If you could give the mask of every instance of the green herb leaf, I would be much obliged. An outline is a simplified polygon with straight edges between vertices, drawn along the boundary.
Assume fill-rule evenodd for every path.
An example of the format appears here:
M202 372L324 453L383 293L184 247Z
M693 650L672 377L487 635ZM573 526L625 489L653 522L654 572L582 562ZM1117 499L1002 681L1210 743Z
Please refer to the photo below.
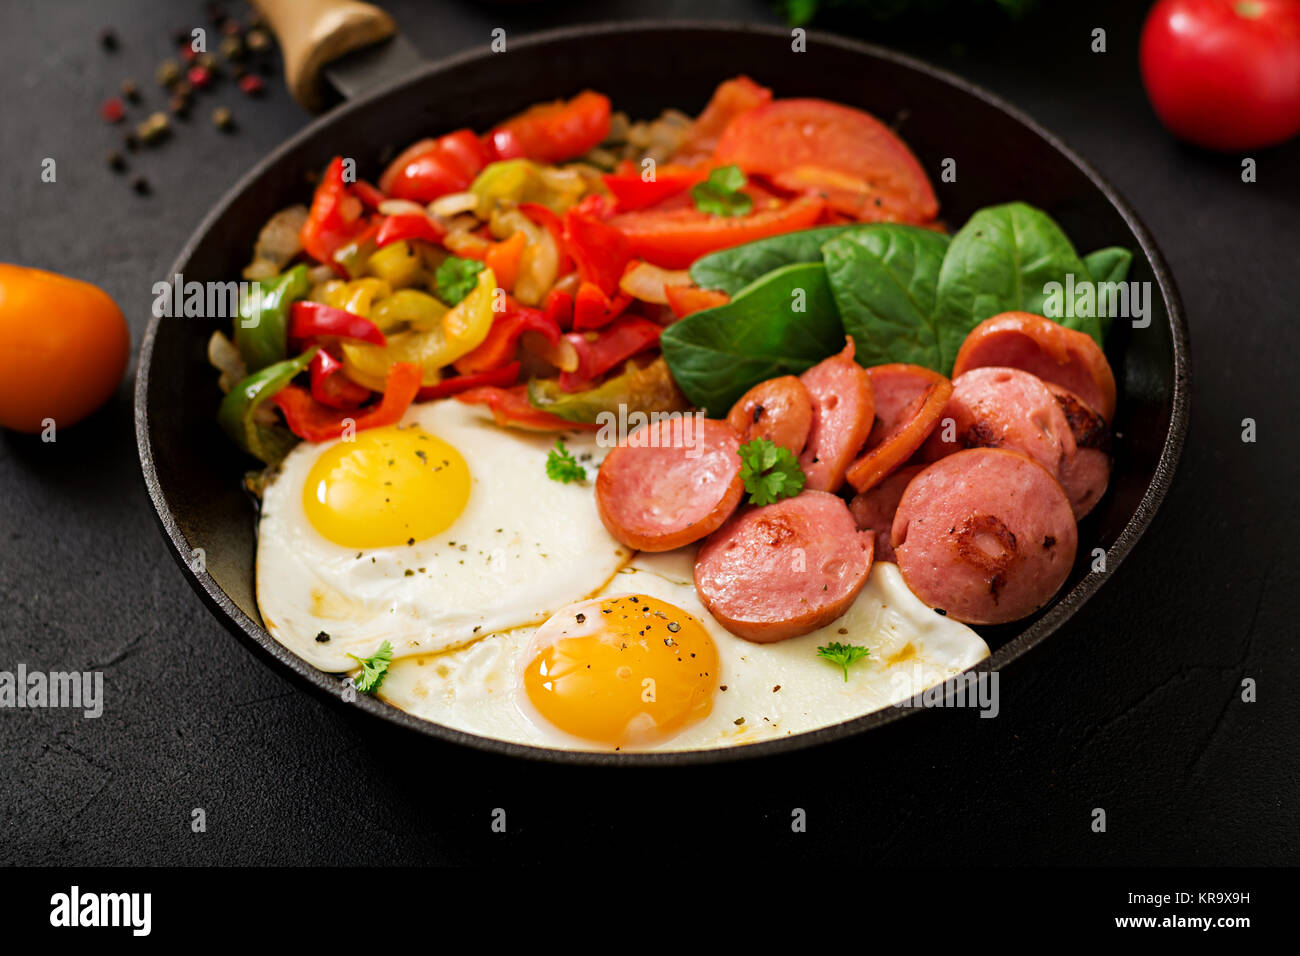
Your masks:
M546 472L549 479L565 483L584 481L587 477L585 468L581 465L564 444L563 439L557 439L555 448L549 452L546 463Z
M751 505L767 505L781 499L796 496L805 485L805 477L794 454L788 448L774 444L770 439L756 438L740 446L738 452L742 462L740 474Z
M798 374L844 347L844 333L823 265L817 263L788 265L769 273L742 290L728 304L694 313L666 328L660 338L661 349L676 382L689 400L712 417L723 417L739 397L752 386L767 379L788 374Z
M741 191L747 183L747 177L737 165L719 167L710 172L708 179L692 187L691 194L696 208L702 212L727 217L746 215L752 208L752 198Z
M822 251L833 295L846 333L854 337L857 361L864 366L905 362L939 370L942 362L935 314L939 276L950 239L939 232L905 225L879 224L856 228L833 237L823 245Z
M694 282L702 288L718 289L734 296L751 283L778 268L796 263L817 263L822 261L822 246L829 240L846 232L867 228L860 225L843 225L822 227L781 234L703 256L692 264L689 271Z
M352 654L346 655L359 662L361 666L361 673L355 681L356 688L363 693L372 693L377 690L384 678L392 659L392 646L386 639L373 656L363 659Z
M484 264L477 260L448 256L438 267L435 274L435 285L437 296L448 305L454 306L464 299L475 287L478 273L484 268Z
M833 642L825 646L818 646L817 655L842 667L845 682L847 682L848 668L857 661L870 655L869 648L861 646L843 644L838 642Z
M1067 236L1047 214L1024 203L1016 202L979 210L953 238L940 269L935 318L941 363L938 371L949 374L959 348L969 331L983 320L1004 311L1021 310L1045 316L1046 284L1059 281L1064 286L1068 274L1078 280L1090 275ZM1094 316L1060 318L1061 325L1086 332L1102 345L1102 321Z

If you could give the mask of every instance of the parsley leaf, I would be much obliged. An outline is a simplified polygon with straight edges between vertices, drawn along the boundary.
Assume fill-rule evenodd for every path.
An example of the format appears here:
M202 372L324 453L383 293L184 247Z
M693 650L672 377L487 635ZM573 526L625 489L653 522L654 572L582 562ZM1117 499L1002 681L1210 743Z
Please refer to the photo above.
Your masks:
M587 476L585 469L565 446L562 439L557 439L555 448L549 452L546 463L547 478L564 483L579 482L584 481Z
M818 646L817 651L818 656L828 660L842 667L844 674L844 679L847 683L848 667L870 654L869 648L861 646L843 644L838 642L833 642L825 646Z
M718 167L709 173L708 179L693 186L690 194L698 211L726 217L741 216L750 212L753 204L751 197L740 191L747 183L747 177L737 165Z
M361 665L361 673L355 681L356 688L364 693L372 693L377 690L384 678L392 658L392 646L386 639L373 656L363 659L352 654L347 654Z
M767 505L781 499L797 495L804 487L805 477L794 454L787 447L775 445L770 439L756 438L740 446L739 453L742 463L740 474L752 505Z
M455 306L473 290L478 273L484 268L484 264L477 260L448 256L438 267L435 274L435 286L438 297L448 305Z

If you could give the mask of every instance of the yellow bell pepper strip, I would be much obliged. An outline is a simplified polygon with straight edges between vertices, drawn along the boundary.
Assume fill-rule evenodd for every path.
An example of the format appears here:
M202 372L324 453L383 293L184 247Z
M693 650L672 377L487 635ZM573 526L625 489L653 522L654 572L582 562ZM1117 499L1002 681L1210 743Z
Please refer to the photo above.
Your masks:
M255 414L261 404L286 388L295 376L307 369L318 351L314 347L295 358L282 361L265 367L244 379L224 397L217 414L219 425L241 449L269 465L279 463L296 442L293 436L280 427L264 425L255 419Z
M635 362L627 362L624 372L589 390L567 393L563 391L557 379L531 379L527 387L528 402L538 411L557 417L571 423L594 425L602 411L618 415L621 407L628 414L637 411L646 413L659 412L686 411L690 406L674 381L664 359L660 357L644 367L638 367Z
M492 269L482 269L472 291L430 328L398 333L389 337L386 346L344 341L341 346L346 374L356 383L377 390L382 390L389 367L396 362L417 363L423 370L423 385L435 385L441 378L441 369L474 349L487 338L494 319L493 303L497 284Z
M404 323L417 330L425 330L439 326L450 308L432 295L416 289L400 289L377 301L370 310L368 318L387 334L395 330Z
M395 363L388 371L382 398L378 404L364 409L345 411L330 408L317 402L307 390L299 386L290 385L277 392L273 399L284 415L290 431L302 439L313 442L329 441L341 437L350 422L357 432L372 428L395 424L399 422L418 392L422 373L419 366L409 363Z
M284 360L287 355L288 311L291 303L307 296L310 290L307 265L299 265L278 276L257 282L258 295L240 302L239 316L235 323L235 342L247 370L253 372Z

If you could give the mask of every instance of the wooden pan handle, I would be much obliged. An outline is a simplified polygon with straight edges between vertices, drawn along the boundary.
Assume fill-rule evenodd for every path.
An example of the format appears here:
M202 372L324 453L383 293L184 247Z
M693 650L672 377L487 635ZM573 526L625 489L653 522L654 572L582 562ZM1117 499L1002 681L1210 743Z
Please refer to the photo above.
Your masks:
M347 53L387 38L396 32L396 24L386 12L370 4L353 0L253 0L277 38L284 58L286 82L294 99L307 109L315 111L322 106L321 70L328 63Z

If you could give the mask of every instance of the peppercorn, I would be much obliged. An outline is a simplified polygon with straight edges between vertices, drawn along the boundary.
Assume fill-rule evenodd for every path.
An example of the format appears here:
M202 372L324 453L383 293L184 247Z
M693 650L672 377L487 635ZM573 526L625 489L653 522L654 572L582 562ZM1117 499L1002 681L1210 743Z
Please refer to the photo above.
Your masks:
M100 42L103 49L109 52L114 52L118 50L119 46L119 40L115 31L110 27L101 30L100 35Z
M108 166L115 172L124 172L127 168L127 163L125 158L120 152L112 151L108 153L106 158Z
M182 119L188 118L191 106L191 102L189 97L177 94L173 94L169 101L169 108L173 115Z
M232 17L227 17L220 25L221 31L228 36L238 36L242 31L242 27L238 20Z
M161 112L155 112L146 120L137 126L136 134L145 144L154 144L166 137L170 129L170 125L166 114Z
M125 109L120 99L116 97L111 97L103 102L100 108L100 115L107 123L119 123L124 117L125 113Z
M215 73L219 70L219 65L215 56L212 53L204 52L197 55L193 65L203 68L211 73Z
M227 107L222 106L215 109L212 114L212 122L220 129L227 131L232 130L235 126L233 112Z
M243 77L239 82L240 89L246 94L250 96L259 96L263 94L265 90L265 84L261 77L254 74L250 74Z
M140 91L137 84L131 79L124 79L121 85L121 90L126 99L132 103L138 103L140 100Z
M134 132L129 132L124 135L123 142L124 147L130 152L136 152L139 147L139 140Z
M243 59L245 51L242 40L237 36L227 36L222 41L220 48L221 55L227 60L234 62Z
M249 49L256 53L261 53L270 49L271 43L271 39L268 33L259 26L248 31L245 38L245 42Z
M138 175L131 180L131 187L138 195L149 195L151 191L149 182L143 175Z
M156 72L156 78L159 84L164 87L168 87L181 78L181 71L177 62L173 59L169 59L160 64Z
M202 90L207 89L211 84L212 79L211 74L208 70L202 67L196 66L191 68L187 73L188 81L196 88Z

